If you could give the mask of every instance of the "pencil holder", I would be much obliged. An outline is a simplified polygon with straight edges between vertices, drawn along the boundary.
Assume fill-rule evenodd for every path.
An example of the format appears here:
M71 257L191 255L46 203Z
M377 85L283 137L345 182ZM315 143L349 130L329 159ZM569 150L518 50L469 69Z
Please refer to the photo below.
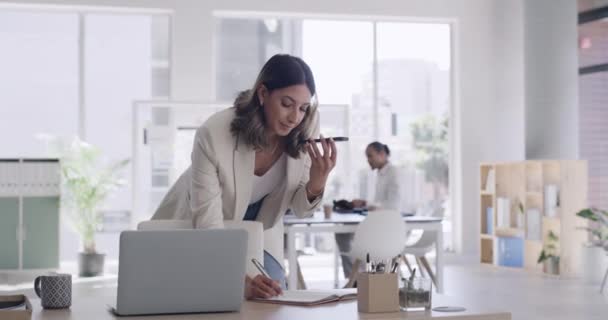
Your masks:
M360 273L357 279L357 287L358 311L363 313L396 312L400 310L399 303L399 299L398 278L396 273Z

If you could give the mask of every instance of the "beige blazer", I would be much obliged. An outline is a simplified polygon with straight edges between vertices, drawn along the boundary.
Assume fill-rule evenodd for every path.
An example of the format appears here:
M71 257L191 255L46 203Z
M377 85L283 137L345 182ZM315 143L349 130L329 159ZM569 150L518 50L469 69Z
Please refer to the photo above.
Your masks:
M230 133L230 124L236 115L233 107L214 114L197 130L192 153L192 165L180 177L164 198L152 219L191 219L195 228L222 228L224 220L242 220L249 204L252 188L255 160L255 150ZM291 209L299 217L310 216L320 204L322 195L310 203L306 193L305 186L309 179L309 171L311 164L308 154L304 154L298 159L288 157L286 179L266 197L256 220L262 223L265 229L269 229L278 223L282 223L282 218L287 209ZM317 111L314 115L312 136L317 137L319 133L319 116Z

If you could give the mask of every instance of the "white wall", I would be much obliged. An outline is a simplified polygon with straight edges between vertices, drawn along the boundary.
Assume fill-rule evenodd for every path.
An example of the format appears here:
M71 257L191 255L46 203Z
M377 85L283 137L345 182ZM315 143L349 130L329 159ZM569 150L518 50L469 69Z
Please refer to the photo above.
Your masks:
M180 0L171 1L153 0L128 1L122 0L54 0L34 1L26 0L19 3L31 3L147 7L174 9L172 90L174 99L195 99L208 100L213 98L214 89L213 48L214 25L212 16L214 10L258 11L284 13L407 17L449 19L456 21L457 33L455 72L455 89L454 138L458 147L455 153L451 190L457 194L456 214L461 214L462 241L456 241L456 247L466 254L474 254L478 252L479 221L478 194L479 187L478 166L479 161L508 160L520 160L524 158L523 101L523 63L522 0L383 0L369 1L333 0L285 1L271 0L224 0L220 1Z
M490 135L490 139L496 139L497 143L493 144L493 148L488 148L482 158L492 160L524 160L525 126L525 98L524 69L524 22L523 17L525 0L509 0L507 1L499 1L494 8L492 19L496 22L492 26L492 36L494 37L493 52L495 67L494 79L490 80L494 85L493 99L495 106L491 108L493 123L500 124L494 128L494 135ZM489 146L493 143L488 141Z
M576 1L566 0L537 0L525 2L525 54L526 112L526 159L578 159L578 95L577 6Z

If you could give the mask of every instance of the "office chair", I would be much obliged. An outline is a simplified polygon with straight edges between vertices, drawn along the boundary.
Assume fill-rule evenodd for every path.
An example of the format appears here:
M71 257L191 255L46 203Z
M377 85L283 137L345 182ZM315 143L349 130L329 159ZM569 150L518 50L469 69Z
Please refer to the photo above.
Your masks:
M188 229L193 229L193 225L191 220L151 220L147 221L143 221L137 225L137 230L165 230Z
M370 212L366 218L359 224L355 232L351 252L345 254L354 258L353 269L350 277L345 287L348 288L354 286L359 270L359 266L364 263L368 252L372 261L387 260L389 261L402 252L406 239L406 230L405 223L399 211L381 210Z
M419 239L413 245L408 245L404 248L402 257L410 272L412 271L408 261L406 255L410 255L414 256L421 275L424 276L424 270L429 275L435 286L437 286L437 282L435 274L434 274L426 256L426 255L435 249L436 241L436 231L423 231ZM435 217L442 217L444 212L444 207L439 207L432 210L430 216Z
M246 270L247 274L253 277L260 273L250 260L255 257L258 261L263 261L264 249L269 253L280 263L284 260L283 248L282 244L272 240L276 239L276 234L283 234L283 224L278 224L272 228L264 231L261 222L251 221L238 221L224 220L224 227L228 229L245 229L248 233L248 245ZM188 220L164 220L155 220L143 221L138 224L137 230L164 230L189 229L193 229L192 221ZM303 278L300 267L298 262L297 268L298 274L298 289L306 289L306 285Z

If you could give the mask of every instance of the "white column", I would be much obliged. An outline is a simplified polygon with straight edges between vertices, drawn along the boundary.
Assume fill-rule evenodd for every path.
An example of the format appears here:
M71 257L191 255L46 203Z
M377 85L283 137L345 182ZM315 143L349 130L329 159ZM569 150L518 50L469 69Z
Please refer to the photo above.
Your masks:
M553 158L570 159L578 159L578 89L577 6L576 1L566 0L536 0L532 1L524 1L525 69L526 133L526 159L549 159Z

